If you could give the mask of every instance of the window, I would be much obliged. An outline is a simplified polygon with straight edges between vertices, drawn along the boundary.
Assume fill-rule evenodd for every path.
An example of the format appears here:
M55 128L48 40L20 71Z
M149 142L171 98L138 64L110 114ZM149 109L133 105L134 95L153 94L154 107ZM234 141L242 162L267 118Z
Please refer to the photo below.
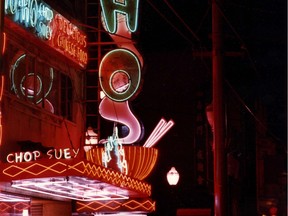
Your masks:
M72 111L73 95L71 78L64 74L60 72L48 65L44 61L31 56L26 54L22 52L17 54L14 58L10 67L10 91L18 97L18 98L36 106L40 107L54 114L62 116L69 120L73 120Z

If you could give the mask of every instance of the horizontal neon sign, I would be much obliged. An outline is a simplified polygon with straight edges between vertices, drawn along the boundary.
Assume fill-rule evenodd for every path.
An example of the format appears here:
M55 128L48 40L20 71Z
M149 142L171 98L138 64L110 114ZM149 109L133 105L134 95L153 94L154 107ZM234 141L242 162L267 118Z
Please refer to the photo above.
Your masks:
M88 58L87 51L86 46L87 48L87 39L85 34L83 33L74 25L68 20L59 14L56 14L51 24L53 31L51 42L51 46L63 53L68 55L74 59L75 59L84 67L87 63Z
M14 22L22 24L27 28L33 28L37 36L44 39L50 39L52 34L52 30L49 24L52 20L54 16L54 14L53 10L49 8L49 6L42 2L39 3L37 0L5 0L5 14L10 15L12 15L13 19Z
M5 14L12 20L22 26L52 47L78 64L82 67L85 67L87 64L87 40L86 36L78 27L74 25L68 20L52 9L46 4L40 0L5 0Z
M11 153L7 155L6 159L8 163L17 163L34 161L39 159L43 157L43 155L40 151L36 150L31 152L30 151L22 152L17 152ZM67 159L76 158L79 152L79 149L76 150L68 148L64 148L66 149L51 149L47 151L46 156L49 159Z

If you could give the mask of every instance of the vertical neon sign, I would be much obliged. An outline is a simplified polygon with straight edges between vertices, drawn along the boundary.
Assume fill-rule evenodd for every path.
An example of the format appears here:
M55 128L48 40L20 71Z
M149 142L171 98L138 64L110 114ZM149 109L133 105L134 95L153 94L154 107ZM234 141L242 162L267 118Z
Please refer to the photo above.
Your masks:
M134 97L139 88L141 77L141 69L143 65L143 58L134 45L131 34L136 31L138 23L138 10L139 0L100 0L102 11L103 24L104 28L115 42L116 42L119 48L108 52L101 61L99 69L99 78L101 87L106 96L104 97L99 106L99 112L102 117L110 121L118 122L125 125L129 128L129 135L118 140L124 144L131 144L138 141L142 132L139 122L132 112L129 106L129 100ZM174 124L173 120L166 121L163 117L152 133L142 147L152 147L161 139Z
M100 0L102 10L103 22L104 27L116 43L121 44L125 39L126 45L107 53L103 58L100 64L99 71L99 78L101 87L106 96L104 97L99 106L99 112L102 117L110 121L118 122L129 127L129 134L125 137L120 138L119 141L123 144L131 144L138 141L142 133L140 124L139 122L132 112L129 106L129 100L134 97L139 88L141 77L142 57L137 51L131 40L131 32L135 32L137 28L138 12L138 6L139 0L133 1L128 1Z

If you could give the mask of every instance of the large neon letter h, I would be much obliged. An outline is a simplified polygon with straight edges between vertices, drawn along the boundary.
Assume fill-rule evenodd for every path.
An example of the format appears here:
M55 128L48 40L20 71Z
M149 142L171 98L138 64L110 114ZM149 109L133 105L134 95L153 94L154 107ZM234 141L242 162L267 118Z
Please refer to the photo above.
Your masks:
M138 6L139 0L100 0L102 11L102 15L104 19L105 27L106 27L108 32L113 34L117 31L117 27L118 23L122 20L117 20L117 13L123 14L125 16L126 24L130 32L135 32L137 28L138 12Z

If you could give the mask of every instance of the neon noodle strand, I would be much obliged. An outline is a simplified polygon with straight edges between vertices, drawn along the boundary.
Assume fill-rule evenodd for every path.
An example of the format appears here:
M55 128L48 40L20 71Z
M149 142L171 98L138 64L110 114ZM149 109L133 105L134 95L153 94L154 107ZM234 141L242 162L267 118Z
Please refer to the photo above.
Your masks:
M165 120L162 118L158 123L155 128L150 135L143 146L146 146L155 135L155 133L156 135L161 128L162 128L165 123Z
M173 125L174 124L166 124L159 132L156 136L154 136L152 140L145 146L147 147L151 147L157 143L167 132Z
M170 120L171 121L167 122L162 118L159 122L158 124L153 131L143 146L146 147L151 147L155 145L167 132L174 124L174 121Z
M148 143L147 147L151 147L157 143L168 131L174 124L174 122L173 121L169 121L165 126L163 126L157 135L153 137L153 139Z

